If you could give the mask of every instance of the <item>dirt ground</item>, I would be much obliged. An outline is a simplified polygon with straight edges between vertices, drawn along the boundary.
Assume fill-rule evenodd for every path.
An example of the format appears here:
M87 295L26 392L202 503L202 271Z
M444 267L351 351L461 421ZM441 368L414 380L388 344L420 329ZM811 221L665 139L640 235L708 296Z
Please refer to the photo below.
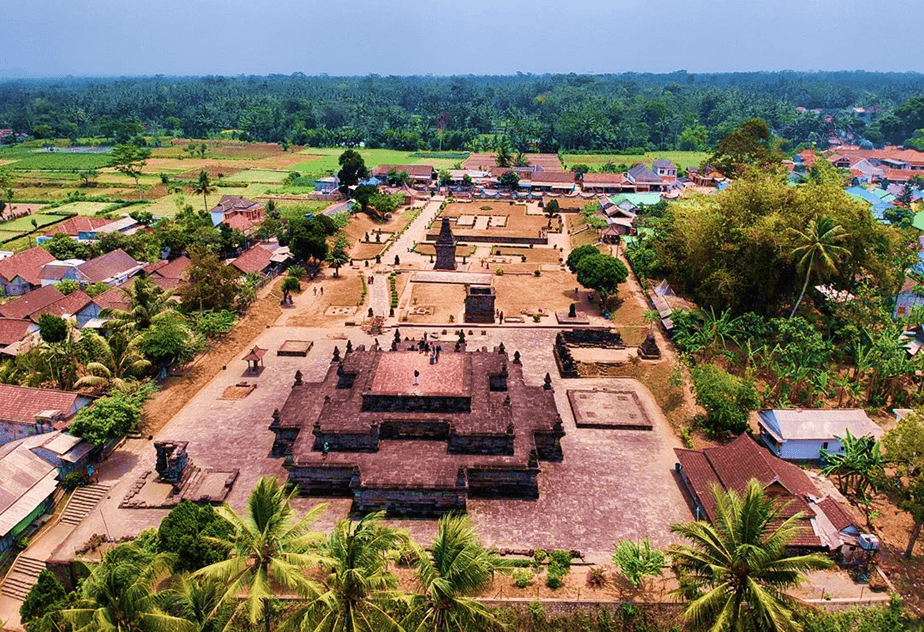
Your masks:
M401 305L399 313L402 320L411 323L426 322L445 323L449 322L451 316L460 323L460 315L464 309L465 289L463 285L455 284L413 283L411 289L411 295L407 305ZM422 314L418 315L413 312L417 309L427 309L430 313L426 315Z
M229 335L214 342L211 348L188 367L184 368L181 374L168 379L161 390L145 405L145 433L153 434L161 428L225 366L243 352L258 334L277 319L283 310L279 305L281 294L278 289L283 279L279 278L274 281L270 292L263 298L258 300L251 305L244 318L237 323Z
M473 203L458 203L448 204L441 214L446 217L456 218L461 215L490 216L507 215L507 221L506 226L500 227L493 226L485 230L473 230L469 228L453 226L453 233L464 242L465 235L527 236L531 237L538 236L540 231L546 229L548 221L544 215L527 215L525 205L496 202L489 202L477 201ZM481 210L481 206L490 206L492 210ZM439 224L435 223L430 232L439 228Z
M911 559L906 559L904 555L913 525L913 521L911 515L899 509L880 493L873 503L874 516L872 520L873 532L880 538L881 544L879 556L879 564L885 574L895 585L902 597L905 607L920 617L924 612L924 535L918 538Z
M285 326L302 326L321 327L341 324L346 320L353 320L343 315L328 315L329 308L333 306L344 307L354 307L357 322L362 319L363 306L356 306L362 295L362 283L361 276L363 270L359 271L346 267L340 269L340 276L335 279L330 271L324 279L320 274L313 282L308 284L304 292L313 292L315 287L323 289L323 300L314 301L305 309L287 319Z
M578 286L575 276L567 271L545 271L540 277L506 274L493 278L497 296L496 307L507 316L515 316L540 308L552 314L556 311L567 312L571 304L575 302L574 288ZM592 305L587 302L588 292L582 288L578 291L581 299L578 303L578 309L593 315L599 315L598 302ZM520 265L524 265L528 271L536 267L528 264L516 264L504 268L505 272L510 268L512 272Z
M492 246L490 250L492 257L508 257L515 262L521 262L524 255L526 258L526 263L541 264L559 264L564 260L563 253L556 249L552 248L522 248L506 246Z

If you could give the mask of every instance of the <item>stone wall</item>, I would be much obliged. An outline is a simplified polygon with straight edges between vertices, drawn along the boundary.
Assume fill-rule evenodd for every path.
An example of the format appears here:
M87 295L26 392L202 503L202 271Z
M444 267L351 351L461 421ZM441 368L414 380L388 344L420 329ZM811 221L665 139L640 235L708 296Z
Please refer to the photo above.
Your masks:
M453 431L449 434L448 453L453 454L510 455L514 455L514 434L484 434L460 435Z
M467 473L469 496L475 498L512 498L537 499L539 495L537 477L539 472L537 468L503 470L499 469L485 469L469 468Z
M513 244L540 244L544 245L548 244L548 237L526 237L503 235L478 235L456 234L457 244L464 242L469 243ZM439 238L439 233L433 233L426 236L426 240L432 244Z
M560 432L546 433L535 433L534 435L536 448L539 460L553 462L561 462L563 458L563 454L561 446L561 438L565 435L564 430Z
M467 396L426 396L404 395L364 394L363 398L362 411L367 412L433 413L471 413L471 398Z
M463 490L413 489L400 490L394 489L358 489L355 494L352 512L362 514L383 510L387 511L390 516L425 518L435 518L450 512L466 512L466 498Z
M379 435L377 426L372 426L369 433L326 433L316 428L313 432L314 436L313 450L322 453L326 442L328 451L343 452L377 452Z
M355 478L357 486L359 477L358 469L352 466L295 466L290 469L289 483L298 486L300 495L313 496L351 497L353 493L351 486Z
M388 420L381 424L380 438L387 440L401 439L418 440L429 440L446 441L449 437L449 424L441 421L420 421Z

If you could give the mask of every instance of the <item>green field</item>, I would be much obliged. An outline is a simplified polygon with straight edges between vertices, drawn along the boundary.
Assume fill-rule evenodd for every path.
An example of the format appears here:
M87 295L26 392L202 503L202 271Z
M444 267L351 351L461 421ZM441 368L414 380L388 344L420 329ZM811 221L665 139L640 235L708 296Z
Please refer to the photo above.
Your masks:
M11 220L0 224L0 230L16 232L20 233L32 231L33 229L32 221L34 220L39 228L44 226L67 219L60 215L38 214L34 214Z
M73 202L60 206L56 210L68 213L75 213L79 215L92 216L114 204L110 202L88 202L83 201L79 202Z
M256 169L243 171L222 179L225 181L233 183L266 183L277 184L282 183L289 174L283 171L259 170Z
M434 153L402 151L386 149L357 149L370 169L382 164L407 165L425 164L432 165L437 169L448 169L452 168L464 159L442 158L438 151ZM334 174L339 170L338 158L343 152L344 148L312 148L299 152L307 156L317 156L318 158L294 165L288 169L300 172L303 176L316 178Z
M0 150L0 159L15 160L3 169L24 170L77 170L107 167L111 159L108 153L82 153L37 151L32 149L27 150L14 148Z
M6 242L10 240L14 239L22 235L22 232L17 232L4 230L0 229L0 242Z
M630 166L636 163L643 163L650 167L653 162L660 158L665 158L671 161L679 168L697 167L712 154L704 152L664 151L662 152L651 152L644 154L565 154L561 157L565 164L565 169L569 169L577 164L585 164L591 167L594 171L598 171L603 164L610 163L617 165L623 163Z

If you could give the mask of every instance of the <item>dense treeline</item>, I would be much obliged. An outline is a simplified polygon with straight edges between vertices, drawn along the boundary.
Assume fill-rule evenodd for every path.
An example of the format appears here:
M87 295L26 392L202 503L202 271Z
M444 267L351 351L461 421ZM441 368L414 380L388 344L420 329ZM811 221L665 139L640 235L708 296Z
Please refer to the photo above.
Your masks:
M233 129L244 139L318 146L363 143L370 147L446 150L481 149L487 134L505 132L517 151L707 149L746 119L760 117L779 135L795 143L826 140L833 128L876 143L906 141L924 122L924 74L867 72L690 74L683 71L670 74L465 76L451 77L309 77L304 75L177 78L173 77L13 81L0 85L0 126L41 138L107 137L121 143L146 128L149 132L203 138ZM852 106L876 106L882 110L870 124L844 113L828 121L828 115Z

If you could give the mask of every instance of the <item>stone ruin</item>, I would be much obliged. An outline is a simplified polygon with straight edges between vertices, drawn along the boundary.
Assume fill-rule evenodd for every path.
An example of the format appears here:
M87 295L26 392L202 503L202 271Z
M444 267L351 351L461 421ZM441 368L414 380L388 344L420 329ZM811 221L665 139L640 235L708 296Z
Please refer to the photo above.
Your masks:
M654 336L654 334L649 332L647 335L645 340L639 348L638 353L639 357L645 360L661 360L661 353Z
M156 464L155 469L158 475L158 481L172 484L178 491L182 485L184 474L191 463L186 452L188 442L182 441L162 441L154 442L156 453Z

